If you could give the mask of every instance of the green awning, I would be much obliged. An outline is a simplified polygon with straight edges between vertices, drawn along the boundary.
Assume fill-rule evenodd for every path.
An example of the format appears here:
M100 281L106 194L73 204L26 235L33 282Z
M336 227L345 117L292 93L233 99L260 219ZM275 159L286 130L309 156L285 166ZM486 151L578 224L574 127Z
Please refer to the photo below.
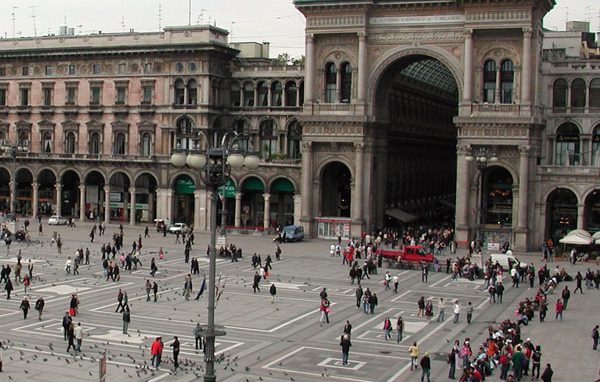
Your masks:
M264 187L263 182L259 179L255 177L250 177L243 182L242 189L244 191L264 191Z
M279 192L294 193L295 191L293 184L287 179L283 178L279 178L274 181L271 187L271 192L275 193Z
M178 177L175 183L175 190L177 194L193 194L196 189L194 181L189 176L185 175L180 175L182 176Z

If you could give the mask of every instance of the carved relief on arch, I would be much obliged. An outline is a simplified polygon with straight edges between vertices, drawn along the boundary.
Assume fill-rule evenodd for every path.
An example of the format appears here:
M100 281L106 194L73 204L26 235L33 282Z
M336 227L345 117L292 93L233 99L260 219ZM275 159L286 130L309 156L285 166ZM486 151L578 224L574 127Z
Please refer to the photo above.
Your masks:
M482 68L486 60L493 59L499 68L502 61L509 59L513 61L515 68L521 65L521 55L519 47L510 42L503 43L491 43L482 49L478 49L478 53L476 61L478 64L479 68Z
M344 62L349 62L352 67L357 67L357 59L356 52L352 49L347 48L338 46L334 48L330 47L321 47L320 49L321 51L318 57L323 57L320 68L324 68L327 62L333 62L338 66Z

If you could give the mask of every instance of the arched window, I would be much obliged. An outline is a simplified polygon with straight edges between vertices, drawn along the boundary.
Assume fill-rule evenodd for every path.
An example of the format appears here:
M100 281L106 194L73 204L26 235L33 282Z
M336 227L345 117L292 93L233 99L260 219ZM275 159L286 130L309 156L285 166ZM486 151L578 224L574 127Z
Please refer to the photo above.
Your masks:
M272 155L278 152L278 138L276 134L274 121L270 119L267 119L260 124L260 142L261 146L260 149L261 157L264 159L270 159Z
M99 154L100 152L100 136L98 132L94 132L90 135L89 146L89 153L92 154Z
M235 82L231 84L230 93L231 106L233 107L237 107L241 106L241 88L239 83Z
M178 79L175 81L174 88L174 103L177 105L183 105L185 102L185 87L184 83L182 79Z
M125 133L123 132L118 132L115 134L115 138L113 146L113 154L116 155L125 155L126 151L126 140Z
M238 143L240 149L248 151L252 149L250 146L249 141L250 140L249 127L245 119L241 119L234 120L234 130L238 135L238 139L237 143Z
M285 90L286 96L285 106L295 107L297 103L297 86L295 81L288 81L285 86Z
M501 103L508 104L513 102L514 73L513 62L510 60L504 60L501 65Z
M495 61L491 60L487 60L484 64L483 77L483 102L491 103L495 103L496 78L496 65Z
M276 81L272 83L271 88L271 97L272 95L271 106L275 107L282 106L282 97L283 89L281 83L278 81Z
M0 146L4 146L6 143L6 133L2 131L0 131Z
M341 66L341 101L344 103L351 103L352 75L352 69L350 63L344 62Z
M325 103L334 103L336 100L336 83L337 71L335 63L330 62L326 64L325 77Z
M595 78L590 82L589 97L589 106L592 112L596 112L600 111L600 78Z
M558 129L556 135L555 160L555 165L568 166L576 166L580 164L580 150L579 129L572 123L563 123Z
M243 95L244 97L244 106L254 106L254 86L252 82L248 81L244 83Z
M300 145L302 137L302 129L300 125L297 120L294 120L288 124L287 135L287 139L288 145L287 150L288 158L293 159L300 159L301 157Z
M42 138L42 148L43 152L48 154L52 152L52 141L53 143L52 134L47 131L43 133Z
M302 106L303 106L304 102L304 82L302 81L299 86L299 105Z
M180 149L187 150L191 150L195 148L197 138L193 131L193 121L187 116L183 116L177 120L176 124L175 141L175 148Z
M187 103L189 105L196 105L197 103L197 84L196 80L192 79L190 79L187 84L187 90L188 94Z
M591 165L596 166L600 166L600 124L594 128L592 140L592 161Z
M143 156L148 156L152 155L152 137L150 133L147 132L142 135L141 142L141 147L140 154Z
M584 79L575 79L571 84L571 112L583 112L585 107L586 93L586 85Z
M258 98L257 106L261 106L264 107L268 106L268 94L269 88L266 82L262 81L260 82L259 82L257 86Z
M66 136L65 143L65 153L70 154L74 154L75 152L76 139L75 134L74 132L68 132Z
M553 106L554 112L565 112L567 105L567 98L568 85L565 79L559 79L554 82L553 87L553 100L552 104Z

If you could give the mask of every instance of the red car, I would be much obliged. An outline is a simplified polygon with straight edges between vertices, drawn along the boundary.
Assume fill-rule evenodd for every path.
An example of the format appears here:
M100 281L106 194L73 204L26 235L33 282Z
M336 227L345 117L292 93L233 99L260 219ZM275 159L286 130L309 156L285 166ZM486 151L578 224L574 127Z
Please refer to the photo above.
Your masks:
M434 260L434 256L427 249L422 246L405 246L402 250L398 249L384 249L380 248L377 250L377 254L381 254L384 258L391 258L395 260L401 260L411 262L427 262L432 263Z

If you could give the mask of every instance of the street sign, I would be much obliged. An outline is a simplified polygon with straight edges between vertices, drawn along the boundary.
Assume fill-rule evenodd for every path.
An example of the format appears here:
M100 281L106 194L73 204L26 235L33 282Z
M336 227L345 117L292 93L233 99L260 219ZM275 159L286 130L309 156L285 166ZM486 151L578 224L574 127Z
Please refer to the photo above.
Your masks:
M219 187L219 195L223 196L226 198L235 198L236 191L234 181L230 178L228 178L226 182L223 186Z

